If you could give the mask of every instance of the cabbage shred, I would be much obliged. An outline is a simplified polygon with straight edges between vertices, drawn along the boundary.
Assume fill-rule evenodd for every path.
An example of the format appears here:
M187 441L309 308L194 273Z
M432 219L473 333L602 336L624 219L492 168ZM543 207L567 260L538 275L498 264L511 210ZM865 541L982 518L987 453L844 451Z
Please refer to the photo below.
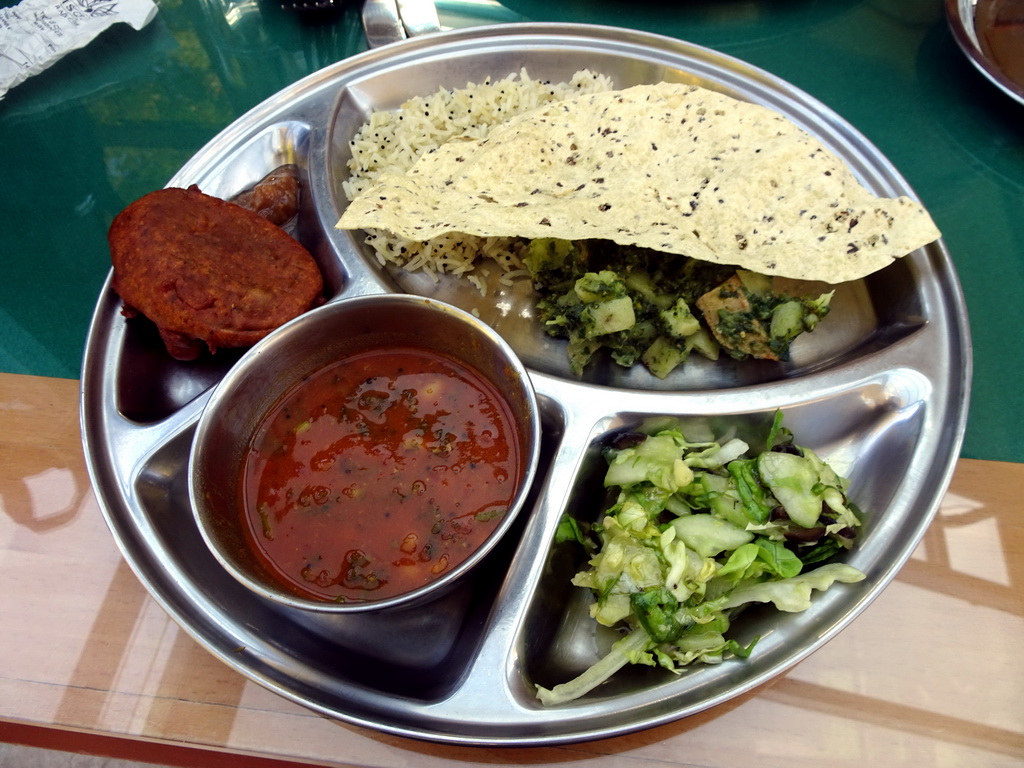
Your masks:
M678 674L693 663L718 663L731 656L747 658L757 639L745 646L727 636L732 620L745 605L767 602L788 613L809 609L813 590L828 590L835 582L852 583L862 580L865 574L842 562L824 562L853 547L861 514L847 497L848 480L838 475L810 449L796 445L777 412L763 452L750 457L748 444L735 438L721 442L689 442L678 427L625 437L627 446L609 449L605 487L618 490L614 504L592 526L567 516L558 528L557 538L581 542L592 554L587 568L574 576L573 584L593 591L592 617L603 626L622 628L624 635L603 658L576 678L548 689L537 685L537 695L545 706L566 703L585 695L628 664L658 665Z

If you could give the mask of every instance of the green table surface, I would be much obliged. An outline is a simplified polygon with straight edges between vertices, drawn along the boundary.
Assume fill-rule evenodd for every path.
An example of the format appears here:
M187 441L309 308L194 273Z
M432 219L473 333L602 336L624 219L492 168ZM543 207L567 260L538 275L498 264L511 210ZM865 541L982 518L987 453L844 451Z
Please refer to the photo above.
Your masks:
M349 2L334 18L311 24L280 9L274 0L158 0L159 14L140 32L121 23L12 90L0 103L3 205L0 220L0 372L77 378L90 317L110 268L105 234L114 215L135 198L163 186L198 149L244 112L305 75L366 49L357 4ZM955 260L968 305L975 365L970 416L962 456L1024 462L1024 441L1016 425L1024 410L1024 244L1024 107L997 90L963 57L946 24L942 0L503 0L503 4L440 0L441 21L454 26L511 21L567 21L607 24L663 34L723 51L769 71L815 96L861 130L896 166L931 211Z

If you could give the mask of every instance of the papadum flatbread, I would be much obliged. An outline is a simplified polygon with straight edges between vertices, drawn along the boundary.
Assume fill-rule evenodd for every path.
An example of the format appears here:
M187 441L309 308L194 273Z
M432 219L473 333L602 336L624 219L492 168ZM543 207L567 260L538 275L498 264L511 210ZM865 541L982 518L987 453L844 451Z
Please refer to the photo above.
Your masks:
M879 198L862 186L846 166L819 141L775 111L696 86L663 83L575 97L522 114L493 129L486 139L456 139L423 156L406 175L385 175L351 202L337 225L343 229L381 229L418 242L452 231L484 236L555 237L569 240L604 239L741 267L768 275L837 283L863 277L939 237L939 232L924 207L909 198Z

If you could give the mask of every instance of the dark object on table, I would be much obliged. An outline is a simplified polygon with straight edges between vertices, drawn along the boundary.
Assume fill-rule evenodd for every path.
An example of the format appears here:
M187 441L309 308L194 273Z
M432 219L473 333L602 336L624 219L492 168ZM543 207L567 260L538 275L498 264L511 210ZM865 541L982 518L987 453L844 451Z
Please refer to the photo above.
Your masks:
M318 18L324 16L332 15L340 10L342 6L342 0L280 0L280 6L283 10L299 14L308 18Z

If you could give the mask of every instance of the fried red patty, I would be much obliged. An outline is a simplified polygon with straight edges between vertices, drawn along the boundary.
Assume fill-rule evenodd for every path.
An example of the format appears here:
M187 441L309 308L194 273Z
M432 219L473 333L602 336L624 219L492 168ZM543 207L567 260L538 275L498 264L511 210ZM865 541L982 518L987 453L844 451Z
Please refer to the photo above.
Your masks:
M253 211L202 193L194 186L187 189L169 188L149 193L125 208L113 221L108 236L114 272L113 287L123 300L125 315L142 314L155 323L170 355L180 360L193 360L205 350L251 346L281 325L320 302L323 290L322 276L312 255L286 232Z

